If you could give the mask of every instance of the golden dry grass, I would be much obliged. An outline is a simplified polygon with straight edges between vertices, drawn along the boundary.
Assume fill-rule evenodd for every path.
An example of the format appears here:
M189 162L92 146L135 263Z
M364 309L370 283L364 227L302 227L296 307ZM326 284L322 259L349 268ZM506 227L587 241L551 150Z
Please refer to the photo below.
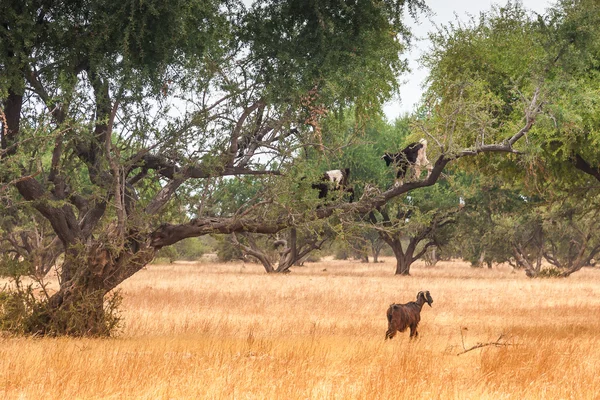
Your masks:
M223 264L211 263L150 266L123 284L123 332L115 339L48 339L0 338L0 399L422 399L600 399L600 270L583 270L566 279L532 280L507 268L474 270L461 263L441 263L435 268L414 265L411 277L393 277L393 260L377 265L343 261L327 261L301 268L286 276L266 275L260 266L240 263ZM423 308L419 340L409 341L407 332L390 341L383 341L387 324L385 312L390 302L411 302L419 290L429 290L434 300L433 307ZM501 333L510 346L490 346L456 355L475 344L496 341Z

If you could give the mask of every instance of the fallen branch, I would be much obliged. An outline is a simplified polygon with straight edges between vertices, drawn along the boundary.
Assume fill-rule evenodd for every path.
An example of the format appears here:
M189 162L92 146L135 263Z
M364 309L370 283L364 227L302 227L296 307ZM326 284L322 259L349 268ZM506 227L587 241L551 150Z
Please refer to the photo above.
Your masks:
M502 347L506 347L514 345L515 344L505 342L501 342L501 341L504 337L503 333L499 336L497 340L492 342L482 343L481 342L467 349L464 344L464 340L462 332L462 328L461 331L461 338L463 338L463 349L465 349L461 352L457 353L457 356L471 351L476 349L485 347L489 346Z

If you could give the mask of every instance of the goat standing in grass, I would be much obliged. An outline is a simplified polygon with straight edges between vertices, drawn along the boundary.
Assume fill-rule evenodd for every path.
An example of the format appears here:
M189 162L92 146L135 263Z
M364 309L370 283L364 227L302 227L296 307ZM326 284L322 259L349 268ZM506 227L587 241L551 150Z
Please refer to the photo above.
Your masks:
M410 338L417 337L418 335L417 327L420 321L420 313L423 305L426 303L431 307L433 300L429 292L430 291L420 291L417 295L416 301L403 304L391 304L387 311L388 327L385 340L391 339L395 336L397 332L403 332L410 326Z

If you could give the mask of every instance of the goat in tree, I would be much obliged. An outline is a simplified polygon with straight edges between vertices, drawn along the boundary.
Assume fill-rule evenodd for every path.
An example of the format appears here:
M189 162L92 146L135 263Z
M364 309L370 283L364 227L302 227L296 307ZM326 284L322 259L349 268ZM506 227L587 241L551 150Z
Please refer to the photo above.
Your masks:
M403 332L410 326L410 338L417 337L418 333L417 328L420 321L420 313L423 305L426 303L431 307L433 300L429 292L430 291L420 291L417 295L416 301L403 304L391 304L387 310L388 328L385 339L391 339L395 336L397 332Z
M319 190L318 197L320 199L326 198L330 190L342 190L350 194L349 202L352 202L354 197L354 189L347 186L350 171L349 167L344 169L340 169L327 171L322 175L321 182L312 184L312 188Z
M426 155L427 144L427 140L423 138L418 142L411 143L398 153L386 153L381 157L386 163L388 167L393 164L398 168L397 172L395 185L398 186L403 184L403 180L410 166L414 166L414 174L416 178L419 178L421 174L421 168L426 167L428 171L427 179L429 177L433 168Z

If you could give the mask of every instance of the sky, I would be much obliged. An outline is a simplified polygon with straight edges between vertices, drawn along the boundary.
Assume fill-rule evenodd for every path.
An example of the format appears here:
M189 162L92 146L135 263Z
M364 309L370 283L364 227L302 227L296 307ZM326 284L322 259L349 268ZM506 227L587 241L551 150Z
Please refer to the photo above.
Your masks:
M401 115L414 111L415 106L420 99L422 91L422 84L427 75L427 70L418 65L417 61L421 54L429 48L430 44L427 38L427 33L433 31L436 25L443 25L448 22L457 20L468 21L471 16L477 16L480 12L490 10L494 4L506 4L505 0L500 1L478 0L425 0L427 4L434 14L430 17L420 16L417 23L411 18L407 19L415 37L411 50L406 54L411 72L403 74L400 78L401 82L400 98L389 102L384 107L384 112L389 120L393 120ZM554 1L544 0L522 0L523 7L537 13L543 14L547 8L554 4Z

